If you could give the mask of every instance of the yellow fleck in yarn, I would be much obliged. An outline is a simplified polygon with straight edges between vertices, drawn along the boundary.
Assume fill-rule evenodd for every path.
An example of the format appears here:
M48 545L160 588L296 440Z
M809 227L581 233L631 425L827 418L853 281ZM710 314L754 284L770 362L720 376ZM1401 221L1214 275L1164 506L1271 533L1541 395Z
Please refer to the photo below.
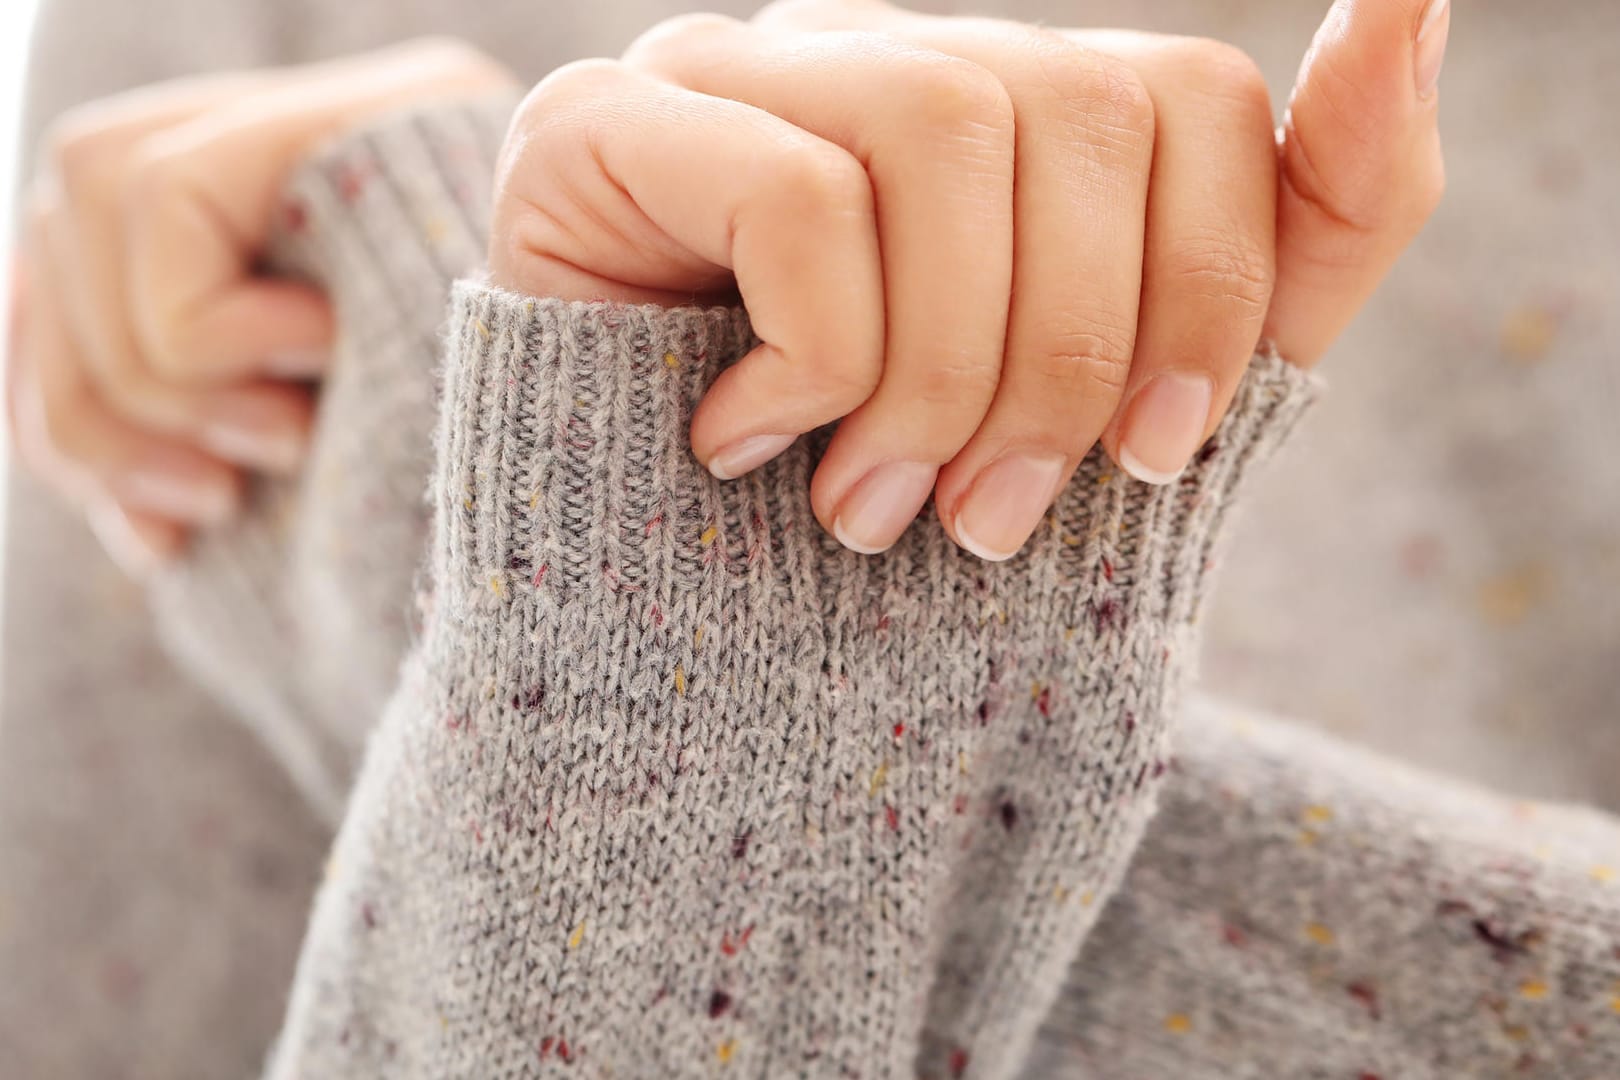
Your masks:
M886 781L889 765L885 762L879 765L872 773L869 790L869 795L875 797Z

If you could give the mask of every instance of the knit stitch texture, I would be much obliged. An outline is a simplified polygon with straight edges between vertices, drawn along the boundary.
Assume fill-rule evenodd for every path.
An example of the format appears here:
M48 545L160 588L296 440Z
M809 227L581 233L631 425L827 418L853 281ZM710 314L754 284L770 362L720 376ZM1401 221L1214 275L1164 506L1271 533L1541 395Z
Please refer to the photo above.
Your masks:
M843 550L813 520L806 492L822 433L747 478L722 484L692 458L684 432L704 388L754 342L743 312L531 301L468 281L455 290L433 486L435 519L422 639L372 743L314 920L274 1075L524 1075L584 1062L619 1075L700 1075L725 1062L745 1075L937 1075L1009 1076L1139 836L1164 771L1164 727L1192 654L1192 627L1230 493L1309 400L1307 380L1274 357L1258 357L1217 439L1175 486L1138 485L1093 454L1020 559L991 566L959 551L929 517L877 560ZM339 184L385 140L353 142L316 171ZM389 166L419 176L434 155L395 149Z
M816 448L805 443L743 480L722 484L693 459L684 438L691 411L715 375L754 343L742 312L535 301L469 282L457 287L440 434L430 598L423 639L374 740L317 910L277 1074L544 1074L579 1061L619 1076L703 1075L722 1062L747 1075L956 1075L1009 1076L1139 835L1164 770L1164 722L1191 654L1190 628L1230 491L1305 402L1304 379L1273 357L1258 358L1217 441L1179 484L1161 490L1129 481L1099 454L1090 458L1021 559L991 566L957 550L930 518L877 560L845 551L815 524L806 495Z
M468 279L456 287L438 403L431 375L443 294L482 248L482 196L505 102L395 117L332 146L294 179L287 205L287 260L336 292L344 339L317 431L317 468L292 489L266 489L247 525L217 536L162 589L162 624L200 674L254 721L317 806L347 805L270 1073L271 1077L694 1076L910 1077L1605 1076L1620 1060L1612 821L1473 793L1276 725L1194 710L1169 748L1199 616L1235 493L1310 402L1311 382L1273 356L1256 356L1223 428L1178 484L1158 489L1130 481L1094 452L1020 558L986 565L955 549L928 514L884 557L854 556L819 530L805 495L825 431L747 479L718 483L690 457L686 424L707 383L754 342L743 312L532 301ZM406 601L425 544L417 630ZM369 741L358 785L347 791L347 769ZM431 475L430 523L415 493ZM393 694L375 730L366 708Z

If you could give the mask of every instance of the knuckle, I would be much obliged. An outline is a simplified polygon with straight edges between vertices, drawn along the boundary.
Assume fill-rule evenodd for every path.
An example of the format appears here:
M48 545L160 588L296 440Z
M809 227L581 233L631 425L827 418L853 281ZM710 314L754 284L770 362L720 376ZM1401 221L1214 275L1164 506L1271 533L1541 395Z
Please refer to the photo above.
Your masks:
M871 397L881 381L882 369L881 357L863 358L842 356L838 357L825 357L815 365L813 382L820 393L830 405L848 411Z
M515 111L495 169L497 200L506 196L512 188L525 186L516 180L533 181L537 171L528 165L557 156L561 160L570 160L581 144L581 136L590 136L590 123L621 85L625 70L621 62L596 57L567 63L551 71L526 94Z
M185 171L183 159L175 154L148 147L136 153L130 162L122 187L123 212L159 215L185 196Z
M1269 87L1257 63L1242 49L1229 43L1210 38L1182 38L1168 46L1176 66L1193 85L1206 95L1228 101L1249 110L1264 111L1269 118L1271 109Z
M1162 265L1165 276L1176 292L1239 309L1233 313L1245 318L1263 315L1269 303L1274 276L1273 258L1257 244L1232 236L1186 241L1166 254Z
M549 113L562 103L591 98L603 92L604 88L618 83L622 79L624 68L620 61L603 58L585 58L561 65L542 78L525 97L518 110L519 117L527 121Z
M973 62L956 57L941 54L918 57L909 65L904 77L909 120L923 131L952 138L966 136L1010 149L1014 130L1014 106L1007 88L991 71Z
M1143 154L1151 149L1155 122L1154 108L1150 94L1136 71L1123 60L1084 48L1061 38L1042 49L1039 59L1040 85L1053 102L1053 112L1070 132L1080 131L1092 140L1101 137L1125 150Z
M1037 371L1050 389L1071 393L1077 390L1088 397L1117 398L1122 393L1131 367L1133 335L1125 331L1113 329L1104 323L1080 327L1068 327L1055 330L1046 337L1037 362Z
M50 127L44 138L44 160L69 200L80 201L95 194L106 182L106 178L112 167L116 138L91 106L82 106L61 115Z
M1318 168L1309 142L1292 130L1282 148L1279 180L1283 188L1325 220L1347 232L1355 234L1375 234L1380 228L1380 197L1359 177L1344 178L1326 174Z
M873 214L875 202L870 180L861 164L846 152L827 144L804 143L790 153L782 155L773 187L777 196L787 204L789 212L865 216Z
M653 62L667 54L689 51L700 43L735 31L740 24L735 18L714 12L690 12L674 16L656 24L636 38L622 55L626 61Z
M951 412L968 411L976 417L982 414L994 395L1000 376L1000 363L962 355L951 355L947 358L922 366L908 381L912 383L909 398L926 406Z

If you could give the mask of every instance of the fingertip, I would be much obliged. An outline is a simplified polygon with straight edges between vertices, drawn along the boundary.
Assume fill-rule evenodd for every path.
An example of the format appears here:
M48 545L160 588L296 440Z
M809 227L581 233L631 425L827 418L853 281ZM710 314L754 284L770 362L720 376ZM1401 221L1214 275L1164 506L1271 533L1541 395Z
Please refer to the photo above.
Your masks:
M851 413L871 392L865 382L798 361L773 344L763 343L725 370L710 385L694 411L690 429L690 445L695 456L719 479L733 479L777 457L802 434Z
M289 475L297 471L307 454L313 417L313 405L310 394L302 387L266 380L256 384L216 391L203 402L198 435L204 447L224 460L240 466L277 475Z
M232 520L241 510L245 497L245 485L239 471L210 458L201 466L190 460L159 454L124 469L108 483L115 498L124 506L152 516L200 526L219 527Z
M798 436L791 434L763 434L742 438L722 447L709 457L707 467L715 478L723 481L737 478L772 460L792 445Z
M915 520L931 494L939 471L939 465L917 461L888 461L873 467L844 494L831 514L831 532L844 547L861 554L879 554L893 546Z
M106 499L91 505L87 514L91 529L111 559L125 574L138 581L144 581L164 566L176 560L185 548L186 536L184 528L175 522L140 511Z
M321 376L328 370L336 333L336 316L329 298L318 289L299 281L250 277L184 315L164 317L149 312L142 328L143 343L154 367L168 378L191 381L216 381L262 372L282 378L307 379Z

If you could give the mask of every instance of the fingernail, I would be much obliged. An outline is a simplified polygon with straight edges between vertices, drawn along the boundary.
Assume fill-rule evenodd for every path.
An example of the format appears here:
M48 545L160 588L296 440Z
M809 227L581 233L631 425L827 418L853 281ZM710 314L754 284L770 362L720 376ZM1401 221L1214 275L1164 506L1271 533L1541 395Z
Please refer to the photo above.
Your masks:
M1436 88L1444 59L1449 27L1449 0L1431 0L1418 29L1415 47L1415 77L1418 96L1425 98L1431 95Z
M218 525L228 520L235 513L237 502L235 492L229 487L204 478L147 468L133 470L123 478L120 494L130 502L159 515L197 524Z
M274 376L291 379L311 379L324 375L330 367L331 359L330 350L322 348L284 350L266 357L266 372Z
M123 509L114 503L101 503L92 508L89 514L89 522L94 533L108 554L119 567L132 578L142 579L170 558L171 552L157 548L140 530L135 527Z
M727 480L741 476L775 457L793 443L796 435L765 434L746 438L721 449L712 456L707 466L716 479Z
M938 473L937 465L913 462L891 462L872 469L845 497L834 520L834 536L846 547L863 554L877 554L891 547L915 518L932 489Z
M204 446L220 457L239 465L275 473L293 472L303 460L308 435L299 414L290 412L288 399L257 392L222 390L211 395L203 406L198 436Z
M1062 456L1014 454L997 460L980 472L954 520L954 531L964 547L982 559L1002 562L1020 549L1044 516L1054 497L1067 461Z
M305 455L304 437L299 432L284 430L262 430L221 419L211 419L201 428L200 439L205 447L219 456L234 463L275 473L288 473L296 470Z
M1156 376L1136 394L1130 406L1119 447L1120 465L1135 478L1151 484L1167 484L1178 477L1202 441L1213 397L1213 380L1205 374L1171 372Z

